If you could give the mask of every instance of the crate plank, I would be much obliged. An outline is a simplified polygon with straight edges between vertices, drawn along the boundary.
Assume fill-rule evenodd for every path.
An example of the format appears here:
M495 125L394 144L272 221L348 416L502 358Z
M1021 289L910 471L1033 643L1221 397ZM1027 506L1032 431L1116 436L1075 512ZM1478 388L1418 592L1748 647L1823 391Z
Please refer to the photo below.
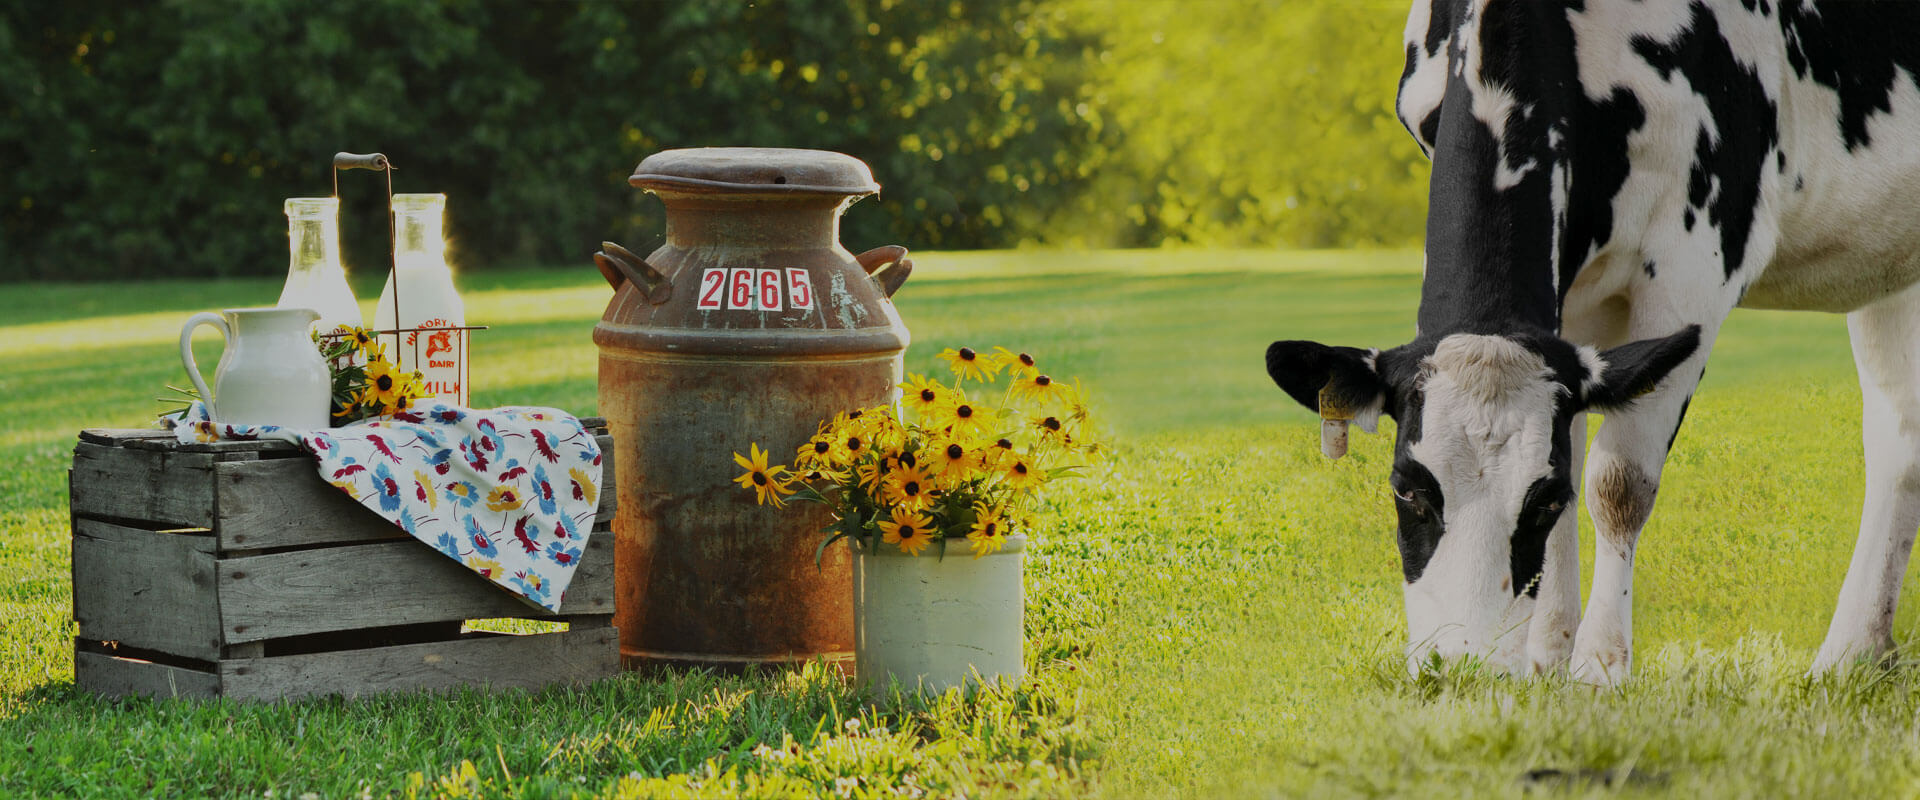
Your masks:
M145 661L79 650L75 654L75 683L78 688L95 694L114 698L135 695L143 695L158 698L199 698L208 699L218 696L221 680L216 674Z
M214 458L212 454L138 450L83 441L76 444L71 476L71 510L74 515L154 523L154 527L190 527L211 528L214 521L214 496L211 477Z
M391 539L405 535L390 522L322 479L310 458L275 458L256 461L220 463L213 466L217 523L213 527L224 549L258 549ZM604 527L614 517L616 498L613 460L603 457L603 474L594 527ZM611 436L597 437L604 453L611 453Z
M223 559L216 566L224 640L233 643L367 627L474 618L539 616L540 612L419 542L410 540L350 545ZM605 614L613 611L614 544L611 532L592 533L560 614Z
M321 478L311 458L291 458L219 463L212 468L217 522L213 527L223 549L257 549L371 541L406 537L404 531Z
M211 536L147 531L79 517L73 521L72 563L74 617L84 638L114 642L210 661L221 657L221 641L215 585L214 544Z
M171 431L153 428L131 429L101 428L82 429L79 435L81 441L110 446L118 446L129 440L160 439L172 439Z
M338 694L348 697L398 691L447 689L478 684L494 688L536 688L554 683L581 683L612 676L618 671L617 633L611 628L598 629L517 636L492 636L368 649L228 661L218 666L225 696L237 700L252 701Z

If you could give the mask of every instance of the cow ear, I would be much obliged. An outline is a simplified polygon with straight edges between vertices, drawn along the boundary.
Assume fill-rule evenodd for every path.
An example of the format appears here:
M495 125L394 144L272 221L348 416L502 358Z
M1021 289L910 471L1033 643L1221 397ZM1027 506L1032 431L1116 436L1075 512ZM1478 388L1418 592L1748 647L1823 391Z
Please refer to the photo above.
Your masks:
M1629 406L1637 398L1653 391L1672 370L1694 354L1700 343L1700 329L1698 325L1692 325L1667 337L1641 340L1607 350L1597 355L1598 364L1588 359L1589 376L1583 386L1584 402L1589 409L1604 411Z
M1309 341L1276 341L1269 346L1266 356L1267 369L1274 382L1298 403L1326 419L1353 420L1370 433L1385 404L1386 386L1377 373L1374 363L1377 351L1346 347L1333 347Z

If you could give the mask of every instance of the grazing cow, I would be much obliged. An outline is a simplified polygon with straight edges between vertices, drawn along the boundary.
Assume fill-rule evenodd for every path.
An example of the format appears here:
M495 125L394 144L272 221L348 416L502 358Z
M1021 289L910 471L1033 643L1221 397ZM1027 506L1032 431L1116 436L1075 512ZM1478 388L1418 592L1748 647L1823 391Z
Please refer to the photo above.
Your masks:
M1867 496L1856 549L1815 671L1888 652L1894 608L1920 517L1920 137L1920 3L1790 0L1419 0L1410 14L1397 112L1433 161L1425 272L1414 341L1389 350L1366 350L1300 341L1275 342L1267 352L1268 372L1284 391L1341 430L1347 418L1368 430L1382 413L1398 422L1393 469L1412 667L1433 655L1475 654L1519 675L1569 667L1577 679L1612 685L1628 674L1631 649L1631 577L1637 539L1652 509L1663 464L1724 317L1736 306L1846 312L1863 397ZM1584 500L1598 532L1590 600L1580 615L1575 497L1584 474ZM1587 453L1585 416L1606 414Z

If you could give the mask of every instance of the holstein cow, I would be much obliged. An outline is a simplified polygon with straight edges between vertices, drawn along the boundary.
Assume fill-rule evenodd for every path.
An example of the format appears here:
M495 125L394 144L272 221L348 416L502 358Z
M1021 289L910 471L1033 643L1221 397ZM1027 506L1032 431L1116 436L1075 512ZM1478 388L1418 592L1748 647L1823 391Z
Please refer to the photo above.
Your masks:
M1606 685L1624 679L1630 663L1633 559L1667 455L1721 323L1735 306L1846 312L1864 401L1867 496L1857 547L1815 670L1886 653L1900 586L1920 515L1920 163L1920 3L1764 0L1419 0L1409 18L1398 114L1432 159L1425 274L1414 341L1385 351L1278 341L1267 352L1267 368L1279 387L1344 433L1345 418L1368 430L1382 413L1398 422L1393 469L1412 667L1433 655L1475 654L1519 675L1570 667L1574 677ZM1590 601L1581 617L1574 486L1584 476L1585 501L1598 533ZM1590 452L1584 452L1587 412L1605 413Z

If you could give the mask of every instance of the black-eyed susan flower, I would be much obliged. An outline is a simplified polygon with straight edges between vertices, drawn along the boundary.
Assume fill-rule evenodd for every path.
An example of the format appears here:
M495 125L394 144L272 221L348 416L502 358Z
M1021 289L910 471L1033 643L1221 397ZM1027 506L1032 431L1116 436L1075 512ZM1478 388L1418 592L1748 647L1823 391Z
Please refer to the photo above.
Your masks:
M950 367L959 380L989 381L997 374L999 366L993 358L979 353L970 348L963 347L958 349L949 348L939 353L937 357L948 362Z
M897 545L903 553L916 556L932 541L933 527L931 519L922 513L897 510L889 518L878 523L885 543Z
M1016 454L1006 461L1002 473L1004 485L1017 490L1028 491L1039 487L1046 479L1045 473L1038 468L1025 457Z
M768 464L768 454L755 443L750 445L750 456L742 456L736 452L732 455L736 463L747 471L733 480L742 486L756 492L756 505L764 505L770 503L776 507L784 506L783 494L791 494L794 490L779 478L787 469L783 466Z
M1053 415L1038 415L1030 418L1029 422L1038 436L1044 440L1051 440L1065 442L1070 438L1066 423L1060 417Z
M929 379L925 375L915 374L910 377L909 381L900 385L903 390L902 400L904 405L918 414L925 414L946 402L949 398L950 392L937 381Z
M365 368L367 380L366 388L363 393L363 401L384 407L394 405L401 395L403 375L396 370L393 364L382 358L374 358L369 360Z
M827 470L839 465L839 461L836 457L838 452L834 438L830 434L822 433L814 436L797 449L794 465L794 470Z
M995 414L990 408L982 404L969 400L963 396L936 410L927 417L934 427L948 432L952 438L968 439L978 436L990 423Z
M1011 386L1012 393L1017 397L1038 402L1055 401L1065 398L1065 387L1053 380L1049 375L1037 373L1015 379Z
M877 458L864 461L855 465L852 472L857 481L859 486L874 495L878 495L888 472L885 458Z
M977 461L981 469L988 472L1000 472L1009 461L1017 455L1014 444L1009 438L1000 438L978 449L976 456Z
M1004 546L1008 535L1008 523L1000 510L981 502L975 506L975 520L967 536L968 540L974 544L974 554L976 558L998 551Z
M918 466L906 466L888 473L882 485L882 496L884 500L898 510L918 511L923 510L931 503L934 486L933 478L925 469Z
M947 439L934 439L921 451L925 465L936 477L948 480L964 479L973 465L973 451L959 440Z
M1037 362L1033 356L1024 352L1014 352L1000 345L996 350L994 357L1001 368L1008 370L1009 374L1018 377L1028 377L1038 374Z
M372 330L359 326L350 326L347 331L346 337L355 350L364 351L377 344L376 336Z

